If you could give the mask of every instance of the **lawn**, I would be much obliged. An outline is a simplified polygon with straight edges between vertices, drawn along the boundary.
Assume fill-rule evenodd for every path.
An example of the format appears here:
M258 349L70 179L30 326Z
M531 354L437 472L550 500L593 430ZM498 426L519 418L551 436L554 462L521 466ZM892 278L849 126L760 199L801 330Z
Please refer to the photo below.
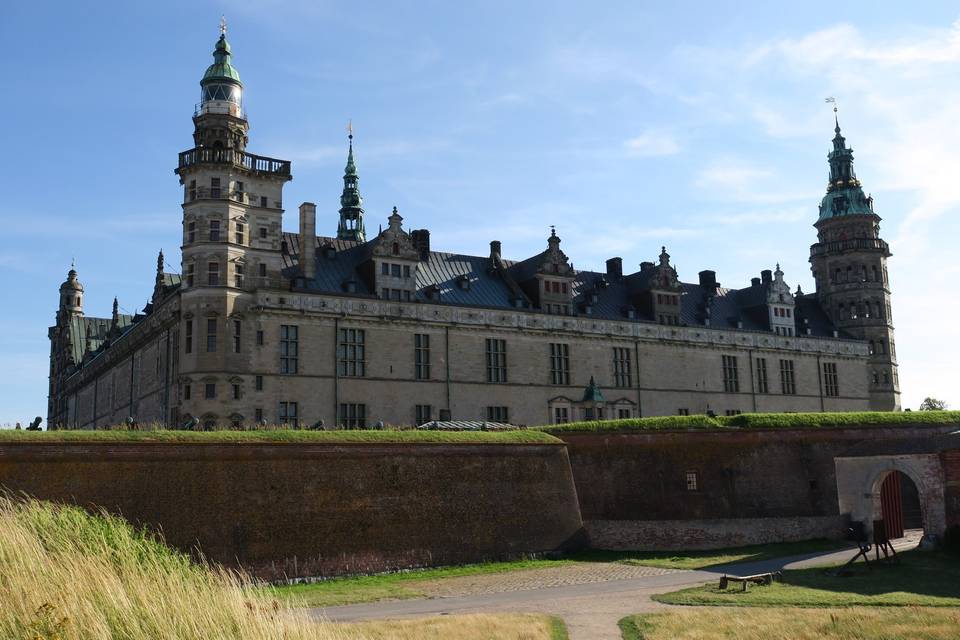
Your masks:
M747 592L740 591L738 586L720 592L717 580L702 586L654 596L655 600L668 604L689 605L829 607L866 606L906 606L910 605L960 607L960 557L937 552L915 550L899 554L902 564L878 566L868 571L861 562L857 564L855 574L848 577L834 577L826 575L822 567L784 571L783 582L767 586L751 586Z
M746 616L741 611L726 609L702 610L631 616L619 621L624 640L700 640L704 639L768 640L772 638L788 638L792 640L860 640L864 639L901 640L956 640L960 626L960 609L911 607L906 609L877 608L813 609L782 608L753 610Z
M532 559L410 571L371 576L340 578L309 584L287 585L267 588L277 597L305 606L320 607L385 600L395 600L425 597L425 593L418 588L421 582L441 579L549 567L557 567L576 562L608 562L676 569L696 569L734 562L745 562L834 550L847 545L826 539L800 542L750 546L718 550L681 552L622 552L589 550L573 554L561 559Z
M97 442L116 443L203 443L226 444L267 443L338 444L474 444L560 444L558 439L546 433L535 430L520 430L496 432L460 432L417 430L346 430L326 431L281 429L275 430L236 431L136 430L79 430L33 431L0 429L0 443L47 443L72 442L93 443Z

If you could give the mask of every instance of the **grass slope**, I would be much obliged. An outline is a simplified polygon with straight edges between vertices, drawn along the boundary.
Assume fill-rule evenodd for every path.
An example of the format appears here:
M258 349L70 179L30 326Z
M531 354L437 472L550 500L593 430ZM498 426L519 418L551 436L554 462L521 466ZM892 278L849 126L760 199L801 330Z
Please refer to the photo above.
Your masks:
M902 564L878 566L869 571L860 562L856 566L856 574L848 577L832 577L825 574L822 568L816 568L784 571L783 582L767 586L751 587L746 593L736 589L719 590L717 580L703 586L653 596L654 600L668 604L688 605L828 607L853 606L960 606L960 561L957 557L936 552L912 551L899 554Z
M415 430L404 431L394 430L350 430L328 431L285 430L227 431L185 431L160 429L140 431L120 430L70 430L48 431L0 430L0 443L47 443L65 442L92 443L100 442L111 443L140 442L157 443L208 443L231 444L261 443L352 444L560 444L558 439L546 433L535 430L522 430L495 432L458 432Z
M563 621L548 616L536 614L468 614L466 615L440 616L420 619L375 621L341 625L346 639L365 638L372 640L564 640L568 638Z
M788 638L792 640L956 640L960 626L960 609L913 608L902 610L871 608L823 609L816 610L784 608L751 611L749 617L735 610L714 610L638 615L622 619L619 623L624 640L701 640L705 638L739 640L768 640L772 638Z
M706 415L674 416L579 422L539 426L535 428L549 433L606 432L634 432L678 430L774 429L772 428L797 429L830 427L861 427L921 425L960 425L960 411L927 411L923 412L857 412L835 413L761 413L711 417Z

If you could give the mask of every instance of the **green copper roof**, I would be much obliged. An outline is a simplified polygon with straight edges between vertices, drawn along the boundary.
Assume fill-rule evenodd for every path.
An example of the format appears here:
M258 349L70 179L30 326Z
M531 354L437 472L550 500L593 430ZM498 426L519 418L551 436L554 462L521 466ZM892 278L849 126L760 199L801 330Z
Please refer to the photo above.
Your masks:
M819 216L820 221L840 216L859 215L874 215L872 197L865 195L853 168L853 150L847 147L837 121L833 143L833 149L828 155L830 173L827 191L820 205Z
M605 402L604 396L598 386L596 385L594 377L591 376L589 384L585 390L582 402L586 402L601 403Z
M214 59L214 63L208 67L201 81L201 85L216 81L229 81L242 85L238 71L233 67L230 61L231 57L231 48L225 37L222 33L213 52Z

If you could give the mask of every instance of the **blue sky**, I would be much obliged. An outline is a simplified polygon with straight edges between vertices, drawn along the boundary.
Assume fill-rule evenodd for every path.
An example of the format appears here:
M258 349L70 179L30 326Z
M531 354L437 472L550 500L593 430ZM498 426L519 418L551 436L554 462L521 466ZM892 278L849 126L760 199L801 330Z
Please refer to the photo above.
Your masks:
M375 230L396 204L410 227L429 227L435 248L485 254L490 240L501 239L505 256L520 259L542 249L552 223L576 267L599 270L608 256L623 256L626 268L654 258L665 243L685 281L710 267L724 286L743 287L761 270L780 262L791 285L813 291L807 257L827 173L826 157L834 123L824 96L837 96L844 133L855 151L857 172L882 218L882 236L892 244L893 312L905 406L915 407L928 394L960 406L954 373L960 346L948 336L960 309L955 291L960 275L955 246L960 232L960 11L953 3L581 2L472 3L169 2L17 3L5 6L0 24L0 72L5 83L0 109L0 172L7 186L0 201L0 279L6 304L0 319L0 425L45 415L49 348L45 330L54 320L58 287L75 257L90 315L108 315L115 294L126 312L142 308L151 292L157 249L178 266L182 193L173 172L178 152L191 147L192 112L218 31L219 16L226 13L235 64L244 80L251 152L293 160L294 181L286 187L286 229L295 230L298 202L317 202L319 232L334 233L345 153L345 124L352 118L368 228Z

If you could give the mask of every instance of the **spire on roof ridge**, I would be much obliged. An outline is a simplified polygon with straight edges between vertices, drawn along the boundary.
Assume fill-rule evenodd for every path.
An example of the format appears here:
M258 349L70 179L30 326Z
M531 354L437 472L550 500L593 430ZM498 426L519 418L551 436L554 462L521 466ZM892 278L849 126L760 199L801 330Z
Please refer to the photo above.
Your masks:
M347 124L348 140L348 156L343 178L344 186L340 201L341 201L340 216L337 232L337 239L365 242L365 228L363 218L362 197L359 190L359 178L354 158L352 143L354 137L353 132L352 119Z

